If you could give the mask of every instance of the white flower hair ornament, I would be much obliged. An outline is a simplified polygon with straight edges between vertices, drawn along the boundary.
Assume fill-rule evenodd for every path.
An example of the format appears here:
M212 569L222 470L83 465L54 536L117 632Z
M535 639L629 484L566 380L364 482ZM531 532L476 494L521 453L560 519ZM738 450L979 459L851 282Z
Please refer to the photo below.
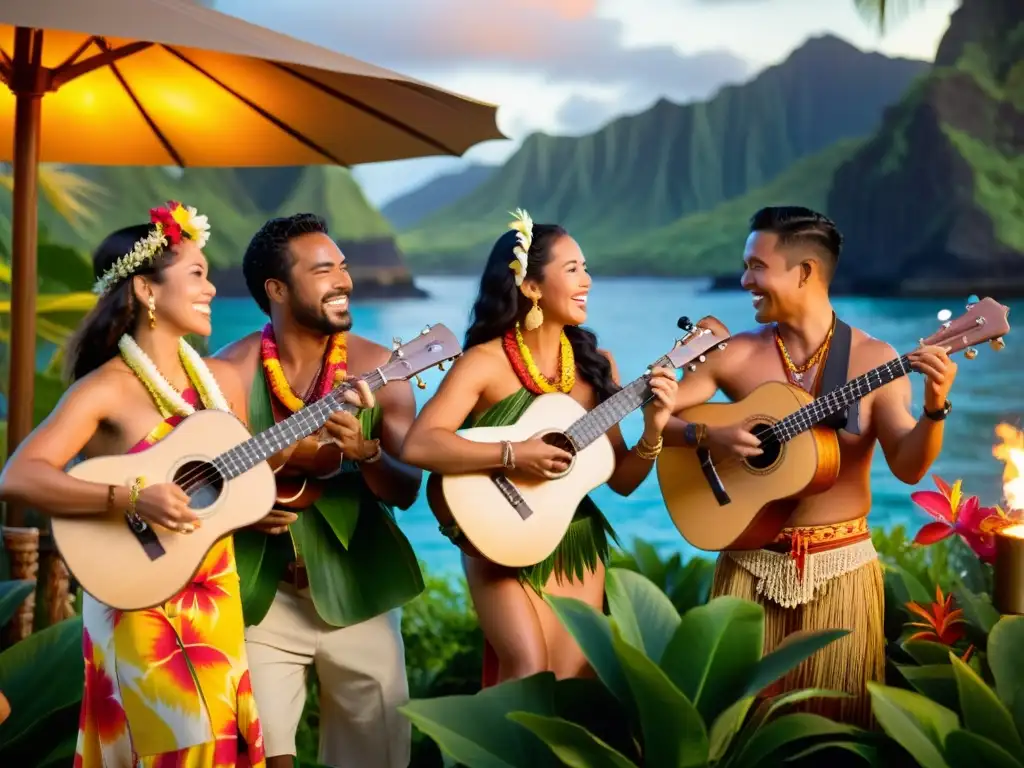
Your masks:
M515 212L509 214L515 219L508 224L509 228L515 231L517 236L517 243L513 250L516 259L508 265L514 274L515 284L521 286L526 276L528 260L528 253L532 243L533 222L529 214L521 208L517 208Z
M146 236L135 243L131 251L118 259L96 282L93 289L94 293L101 296L105 294L115 285L133 274L146 264L151 263L162 248L173 246L181 242L183 237L187 237L203 249L211 235L207 216L198 214L196 208L183 206L180 202L170 201L163 207L150 209L150 223L155 226Z

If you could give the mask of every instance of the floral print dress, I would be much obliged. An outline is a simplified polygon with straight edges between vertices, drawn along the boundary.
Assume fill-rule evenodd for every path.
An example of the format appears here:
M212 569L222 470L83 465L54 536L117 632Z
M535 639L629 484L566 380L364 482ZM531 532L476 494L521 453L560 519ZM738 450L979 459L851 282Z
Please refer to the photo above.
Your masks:
M262 732L251 688L246 654L239 583L232 537L226 537L213 546L190 584L162 606L138 611L118 611L83 594L83 648L86 675L74 768L265 768ZM183 418L172 415L129 452L143 451L167 435ZM199 399L191 388L182 394L197 408Z

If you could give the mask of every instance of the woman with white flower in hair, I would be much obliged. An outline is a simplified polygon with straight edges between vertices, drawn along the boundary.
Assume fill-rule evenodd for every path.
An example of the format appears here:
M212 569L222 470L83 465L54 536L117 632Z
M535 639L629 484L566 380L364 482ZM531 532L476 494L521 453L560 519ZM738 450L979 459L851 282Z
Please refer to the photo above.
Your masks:
M496 241L484 270L464 345L465 352L444 379L436 395L426 404L403 443L402 460L440 475L498 469L551 480L567 468L570 454L537 438L520 443L474 443L455 434L463 426L503 426L516 422L537 394L565 392L589 410L618 390L616 365L608 352L598 349L595 335L580 326L586 319L591 280L579 244L560 226L534 223L521 209L505 234ZM515 571L471 555L462 557L468 583L485 638L484 686L549 670L563 678L589 674L583 653L541 597L541 592L574 597L603 610L604 570L611 527L589 496L581 503L563 540L545 561ZM617 426L607 433L616 452L616 468L607 485L621 495L628 495L647 477L662 446L661 434L673 409L677 384L673 371L657 368L650 379L656 398L645 408L643 437L629 450ZM443 533L459 544L461 533L454 526Z
M172 483L145 485L143 477L123 486L108 486L69 477L63 469L78 456L116 455L144 450L168 434L182 418L202 407L232 411L245 420L245 397L230 368L213 359L207 363L183 340L187 334L211 335L210 305L215 293L202 250L209 233L205 216L174 202L150 211L150 223L124 228L107 237L93 255L98 304L83 322L65 355L71 386L50 416L20 445L0 476L0 499L24 504L54 515L124 514L188 536L199 524L184 492ZM232 768L265 765L261 729L250 689L238 579L231 536L215 544L186 589L161 606L123 613L83 595L83 647L86 675L75 767L106 768L171 765L187 768ZM140 578L127 571L122 578Z

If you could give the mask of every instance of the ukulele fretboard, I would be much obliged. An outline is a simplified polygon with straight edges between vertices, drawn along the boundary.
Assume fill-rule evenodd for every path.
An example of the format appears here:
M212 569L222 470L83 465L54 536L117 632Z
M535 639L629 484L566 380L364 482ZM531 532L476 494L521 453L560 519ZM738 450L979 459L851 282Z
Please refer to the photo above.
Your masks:
M296 412L275 425L213 459L211 463L226 480L237 477L285 448L320 429L335 411L344 410L354 413L358 412L357 408L345 402L342 398L344 392L351 387L340 386L319 400ZM386 377L377 369L361 377L373 392L386 384Z
M650 377L646 374L626 385L579 419L567 429L566 433L578 450L581 450L597 439L632 412L642 407L654 397L648 383ZM651 366L651 368L662 366L673 367L667 357L662 357Z
M912 370L908 358L905 354L851 380L845 384L818 398L776 423L762 438L762 440L785 442L847 408L874 390L907 374Z

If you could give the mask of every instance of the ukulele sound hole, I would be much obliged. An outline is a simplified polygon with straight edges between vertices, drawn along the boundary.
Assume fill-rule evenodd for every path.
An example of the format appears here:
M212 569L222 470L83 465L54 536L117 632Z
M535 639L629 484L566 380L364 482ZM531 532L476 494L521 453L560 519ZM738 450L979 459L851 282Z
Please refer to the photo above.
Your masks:
M569 465L563 472L559 473L556 477L563 477L571 470L577 454L577 450L568 436L560 432L550 432L541 436L542 441L547 444L565 451L570 454L571 458Z
M174 475L173 482L183 489L190 498L189 507L195 510L201 510L209 508L219 499L224 487L224 478L216 468L209 462L195 461L189 461L180 466Z
M750 432L762 440L762 448L763 452L761 455L747 458L746 462L753 470L764 471L774 465L779 459L782 448L782 444L772 439L769 433L772 425L761 423L750 428Z

